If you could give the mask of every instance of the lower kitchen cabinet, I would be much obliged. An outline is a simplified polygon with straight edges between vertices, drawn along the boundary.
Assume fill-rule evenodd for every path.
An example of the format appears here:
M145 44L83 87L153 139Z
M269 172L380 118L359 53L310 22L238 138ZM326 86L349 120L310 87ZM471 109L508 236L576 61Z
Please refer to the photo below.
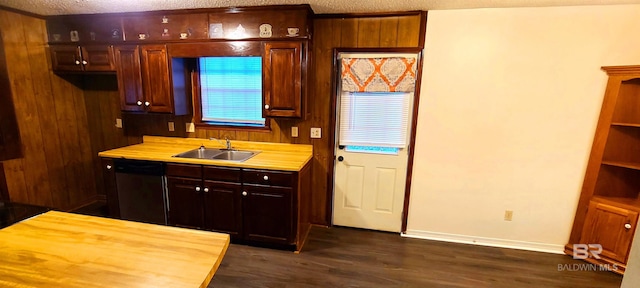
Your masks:
M247 240L269 242L283 244L289 244L293 241L294 233L292 229L293 215L292 188L268 187L253 185L244 185L243 190L244 218L243 224L244 232L244 238Z
M209 190L204 195L204 210L205 226L207 230L211 230L226 233L235 239L241 237L242 229L242 209L240 196L242 192L242 185L239 183L228 183L205 180L204 189Z
M170 225L187 228L204 229L202 200L203 194L202 180L167 176L168 202L168 221Z
M309 229L308 206L310 187L310 163L301 172L263 170L172 163L166 165L166 170L169 204L169 225L228 233L233 241L260 244L269 244L299 250Z

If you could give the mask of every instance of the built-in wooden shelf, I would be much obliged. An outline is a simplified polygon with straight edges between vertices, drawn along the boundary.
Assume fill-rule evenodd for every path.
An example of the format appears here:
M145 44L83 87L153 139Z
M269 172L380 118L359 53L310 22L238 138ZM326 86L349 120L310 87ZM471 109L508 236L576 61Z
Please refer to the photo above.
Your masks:
M636 170L640 170L640 163L631 162L611 161L602 161L602 164L612 166L624 168Z
M628 127L636 127L640 128L640 124L638 123L629 123L615 122L610 124L613 126L617 126Z
M626 209L635 211L640 212L640 199L636 198L618 197L598 196L594 196L592 199L603 203Z

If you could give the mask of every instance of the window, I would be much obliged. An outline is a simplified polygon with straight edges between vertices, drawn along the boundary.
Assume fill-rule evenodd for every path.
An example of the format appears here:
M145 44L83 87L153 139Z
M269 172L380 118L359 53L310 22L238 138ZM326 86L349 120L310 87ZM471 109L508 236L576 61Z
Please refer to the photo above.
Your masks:
M199 57L199 63L201 122L206 124L226 126L265 127L265 120L262 116L262 59L258 56L250 56L246 57Z
M340 101L340 111L339 144L347 146L347 150L354 152L362 152L388 154L397 154L397 149L407 148L407 131L412 93L402 92L343 92Z

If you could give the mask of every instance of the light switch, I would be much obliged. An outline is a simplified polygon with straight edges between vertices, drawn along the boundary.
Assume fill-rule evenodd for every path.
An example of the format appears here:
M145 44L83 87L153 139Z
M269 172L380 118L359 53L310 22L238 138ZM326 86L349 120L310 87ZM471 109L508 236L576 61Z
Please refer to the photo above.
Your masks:
M299 135L298 131L298 127L294 126L295 127L291 127L291 136L294 137L298 137Z
M168 130L171 132L175 131L175 123L173 122L168 122Z
M194 123L186 123L186 132L191 132L191 133L195 132L195 128Z
M122 128L123 127L122 124L123 126L122 121L122 119L118 118L116 118L116 122L115 126L118 128Z
M321 138L321 128L311 128L311 136L309 137L314 138Z

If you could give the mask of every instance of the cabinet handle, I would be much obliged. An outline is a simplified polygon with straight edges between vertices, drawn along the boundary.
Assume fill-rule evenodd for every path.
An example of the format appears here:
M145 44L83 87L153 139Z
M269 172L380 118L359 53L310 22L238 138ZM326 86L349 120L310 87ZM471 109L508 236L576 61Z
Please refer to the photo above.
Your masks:
M87 61L83 60L82 63L83 65L87 65L89 63Z
M632 225L631 227L631 224L627 223L624 225L624 228L628 230L631 229Z
M110 165L106 165L106 169L109 170L113 169L112 168L112 166Z
M263 179L266 181L270 179L269 178L266 174L264 177L263 175Z
M264 107L267 111L270 107L268 104L264 106Z
M205 187L203 190L206 194L207 193L209 192L209 189Z
M76 60L75 63L76 65L80 65L80 61L78 60Z
M135 103L139 106L141 106L142 105L142 101L138 101Z
M245 191L243 191L242 194L243 196L247 196L247 192Z
M150 106L150 102L146 101L144 104L146 105L144 106L148 106L146 107Z
M197 192L201 191L201 189L198 185L197 187L196 185L195 190Z

